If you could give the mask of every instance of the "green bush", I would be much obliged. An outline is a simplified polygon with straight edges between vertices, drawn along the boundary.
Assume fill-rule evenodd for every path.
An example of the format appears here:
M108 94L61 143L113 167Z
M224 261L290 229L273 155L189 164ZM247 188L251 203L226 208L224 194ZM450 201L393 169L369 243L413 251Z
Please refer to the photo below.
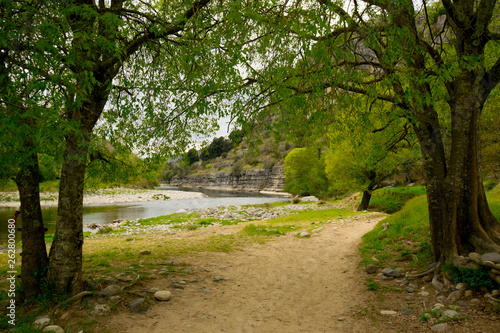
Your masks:
M285 181L286 179L285 191L286 191L294 195L314 195L320 198L323 198L328 195L328 181L325 174L325 168L323 160L319 158L318 153L312 149L304 148L295 148L289 153L285 159Z
M487 268L481 267L477 269L458 268L451 265L447 265L442 268L448 272L455 283L465 283L471 287L472 289L477 290L482 287L486 287L490 290L494 290L497 286L496 282L489 277Z
M214 166L211 164L207 164L206 167L206 169L210 169Z
M424 195L426 191L424 186L416 186L414 187L400 187L382 188L373 192L373 195L370 202L369 209L382 212L382 211L388 214L392 214L398 211L411 199L417 196Z

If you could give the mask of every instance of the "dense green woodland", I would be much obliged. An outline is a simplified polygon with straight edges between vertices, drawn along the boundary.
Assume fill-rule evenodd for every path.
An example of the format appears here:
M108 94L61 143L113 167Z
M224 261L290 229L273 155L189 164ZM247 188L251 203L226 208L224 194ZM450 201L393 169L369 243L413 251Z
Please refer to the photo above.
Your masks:
M23 224L22 284L25 297L30 298L47 284L55 291L77 293L82 290L82 211L84 186L94 177L99 183L134 179L137 170L158 170L167 156L186 152L192 141L217 129L217 117L229 116L236 128L257 127L271 131L278 141L286 140L301 148L289 154L289 164L306 159L322 166L311 175L297 169L294 177L310 177L307 183L319 189L328 182L328 191L356 187L366 195L360 209L387 176L420 165L426 190L434 260L461 265L457 258L470 252L500 252L500 224L490 211L483 184L484 171L495 176L498 172L498 136L493 135L498 127L498 83L500 79L500 10L495 0L425 1L418 3L408 0L368 0L357 2L323 0L261 1L204 0L184 1L69 0L43 1L31 0L1 1L0 12L2 27L0 34L1 179L14 179L20 195ZM39 198L40 175L60 175L58 217L54 240L47 254ZM203 159L230 148L222 141L218 147L208 147ZM52 160L61 163L60 170L44 170ZM342 175L342 181L331 175Z

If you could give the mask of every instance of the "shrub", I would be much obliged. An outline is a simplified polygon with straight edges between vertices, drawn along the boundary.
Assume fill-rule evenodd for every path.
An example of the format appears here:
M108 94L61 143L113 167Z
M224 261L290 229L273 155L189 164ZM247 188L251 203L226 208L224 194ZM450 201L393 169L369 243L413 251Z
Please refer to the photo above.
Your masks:
M264 166L265 169L271 169L277 162L277 160L271 156L268 155L264 157L262 162Z
M488 270L484 267L480 267L477 269L458 268L451 265L443 266L443 270L449 272L451 276L455 283L463 282L470 286L472 289L477 290L482 287L486 287L490 290L494 290L496 286L496 282L491 279L488 274Z
M238 161L232 165L232 168L231 173L233 177L239 177L242 175L243 169L244 160L240 160Z
M294 195L314 195L320 198L322 198L326 196L328 192L328 182L325 173L325 168L323 160L318 157L318 153L311 149L305 148L295 148L289 153L285 159L285 174L286 180L285 191L286 191Z
M189 164L190 165L198 161L199 161L198 151L194 148L191 148L187 153L186 158Z
M210 169L214 166L211 164L207 164L206 167L206 169Z

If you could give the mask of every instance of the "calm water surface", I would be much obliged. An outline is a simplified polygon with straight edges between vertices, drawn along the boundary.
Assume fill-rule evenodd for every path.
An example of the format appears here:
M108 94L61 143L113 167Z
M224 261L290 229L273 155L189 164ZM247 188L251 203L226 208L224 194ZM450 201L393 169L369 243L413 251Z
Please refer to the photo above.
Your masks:
M284 201L288 201L289 199L279 196L264 195L255 193L220 191L186 188L162 186L157 189L191 191L204 193L207 197L194 199L138 202L134 202L111 204L89 205L84 206L83 219L84 226L91 223L103 224L110 223L114 220L119 219L123 219L132 220L140 218L147 218L171 214L176 212L182 209L191 211L220 206L256 204ZM0 245L5 245L7 241L7 221L13 217L14 213L17 208L11 207L0 207ZM57 214L57 207L42 208L42 213L45 227L48 228L47 234L54 233ZM22 227L22 217L19 217L16 224L18 227ZM21 241L21 232L16 233L17 240Z

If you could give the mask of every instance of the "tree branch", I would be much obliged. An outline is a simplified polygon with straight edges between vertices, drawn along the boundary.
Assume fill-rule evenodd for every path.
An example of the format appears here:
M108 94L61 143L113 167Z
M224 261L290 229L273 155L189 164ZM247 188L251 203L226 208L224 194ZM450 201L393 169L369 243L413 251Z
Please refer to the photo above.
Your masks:
M497 86L500 81L500 57L499 57L496 62L490 70L486 72L481 81L481 86L483 87L484 91L483 96L481 96L484 102L486 100L493 89Z
M451 22L449 23L454 26L453 27L454 29L459 28L457 27L463 23L459 20L459 14L457 10L451 0L442 0L443 5L446 11L447 15Z

